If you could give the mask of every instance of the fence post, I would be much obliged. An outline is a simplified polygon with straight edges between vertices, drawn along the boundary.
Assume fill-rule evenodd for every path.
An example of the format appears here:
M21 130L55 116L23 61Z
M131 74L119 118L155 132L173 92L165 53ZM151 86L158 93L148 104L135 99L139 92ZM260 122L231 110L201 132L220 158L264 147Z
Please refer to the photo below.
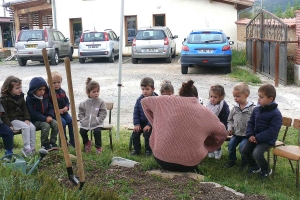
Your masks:
M275 87L278 87L279 77L279 43L276 43L275 59Z
M257 54L256 49L257 51L256 45L257 47L257 42L255 39L253 42L253 63L252 61L253 67L253 72L256 73L257 61L257 57L256 52Z

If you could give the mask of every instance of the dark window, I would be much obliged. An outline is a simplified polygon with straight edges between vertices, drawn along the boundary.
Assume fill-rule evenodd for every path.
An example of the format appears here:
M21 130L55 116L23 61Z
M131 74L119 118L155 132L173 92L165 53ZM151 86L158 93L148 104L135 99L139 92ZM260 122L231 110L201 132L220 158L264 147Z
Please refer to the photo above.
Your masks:
M165 14L156 14L158 15L153 15L153 26L166 26L165 19Z
M125 16L125 36L126 40L125 38L126 44L127 46L132 44L132 42L135 36L137 29L137 16Z
M193 33L189 35L188 39L188 43L192 43L190 44L196 43L194 44L201 43L215 43L213 44L223 43L225 42L225 38L224 34L218 33Z
M21 32L18 39L20 41L39 41L44 40L44 31L42 30L31 30L29 31L21 31Z
M87 33L84 33L83 40L83 42L98 41L105 41L105 39L104 32L91 32Z
M80 39L82 32L82 22L81 18L73 18L75 19L70 19L70 41L74 46L78 46L80 41Z
M136 39L139 40L161 40L165 38L166 37L164 31L162 30L156 30L150 29L148 30L139 30L136 36Z

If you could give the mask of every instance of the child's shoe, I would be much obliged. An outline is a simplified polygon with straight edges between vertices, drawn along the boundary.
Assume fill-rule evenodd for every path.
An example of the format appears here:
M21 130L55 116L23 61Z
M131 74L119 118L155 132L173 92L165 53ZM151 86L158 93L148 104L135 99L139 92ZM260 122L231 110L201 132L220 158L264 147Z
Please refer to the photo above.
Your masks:
M236 163L235 161L229 160L224 166L224 167L229 168L233 167Z
M256 174L260 172L261 170L261 169L257 164L256 166L250 167L248 173L248 175Z
M91 151L92 141L90 140L84 145L85 149L85 152L88 153Z
M133 150L130 155L140 155L140 151L136 150Z
M98 154L102 153L102 148L100 147L98 148L96 148L96 153Z
M266 178L272 174L272 169L269 169L269 174L267 170L262 170L260 174L260 179L262 179Z
M222 149L220 150L214 151L214 155L215 159L220 159L222 155Z
M32 155L32 153L31 149L25 149L25 146L24 149L23 147L21 151L26 158L29 157L33 156Z
M44 143L43 145L42 143L42 148L43 148L48 151L49 150L51 150L51 147L49 143Z
M209 152L208 155L209 158L215 157L215 156L214 152Z
M146 156L151 156L152 155L152 151L148 150L146 150L145 153Z

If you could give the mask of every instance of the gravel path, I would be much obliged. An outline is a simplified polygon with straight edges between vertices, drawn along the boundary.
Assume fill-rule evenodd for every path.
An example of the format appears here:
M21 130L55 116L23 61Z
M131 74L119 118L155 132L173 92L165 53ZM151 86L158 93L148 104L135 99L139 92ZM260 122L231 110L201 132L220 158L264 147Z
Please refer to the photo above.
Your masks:
M232 88L238 82L225 75L221 69L189 68L189 74L185 75L181 75L180 65L177 58L167 65L163 60L146 60L141 63L135 65L131 64L131 60L127 58L123 58L124 63L122 67L122 82L123 86L121 92L120 127L132 127L132 115L135 102L141 93L139 84L141 79L146 76L152 77L155 82L156 92L160 94L159 90L161 82L166 79L171 81L174 86L176 95L181 86L182 82L190 79L194 80L200 96L203 100L205 106L208 101L208 90L211 85L216 84L222 84L225 88L226 95L225 99L230 106L234 103L232 95ZM118 60L113 63L109 63L105 60L101 60L96 62L91 61L84 64L80 64L77 59L71 63L72 73L72 77L76 108L77 108L80 102L87 98L85 91L85 81L88 76L99 82L101 87L100 94L101 98L107 101L115 102L112 114L112 121L115 125L117 121L117 115L118 89L117 85L118 81ZM23 92L27 93L30 80L35 76L41 76L47 80L45 66L37 62L28 62L28 66L24 67L20 67L16 61L0 62L0 76L1 74L0 86L8 75L15 75L23 80ZM276 100L283 115L292 118L300 118L300 91L298 86L290 85L285 87L281 85L277 88L277 96ZM55 66L51 66L51 71L59 71L63 76L62 88L68 91L64 63L62 62ZM257 90L259 86L250 86L251 93L249 99L257 103ZM275 82L263 76L258 74L263 82L273 83Z

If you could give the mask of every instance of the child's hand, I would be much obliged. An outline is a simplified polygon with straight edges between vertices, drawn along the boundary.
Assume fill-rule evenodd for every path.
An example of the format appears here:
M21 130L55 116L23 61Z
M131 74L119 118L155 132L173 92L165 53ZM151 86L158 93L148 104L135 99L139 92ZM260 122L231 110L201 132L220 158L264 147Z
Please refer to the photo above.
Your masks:
M28 125L30 125L30 121L28 120L23 121Z
M230 136L234 133L232 131L228 131L228 135Z
M151 130L151 126L148 125L144 127L143 132L149 132Z
M248 139L249 141L249 142L253 143L257 143L257 142L254 136L252 136Z
M140 132L141 130L141 129L140 125L138 125L134 127L134 132Z
M64 107L63 109L59 109L60 114L63 114L64 112Z
M11 127L10 125L11 130L14 130L12 125Z
M48 123L52 122L52 120L53 120L51 116L48 116L46 119L47 124Z

